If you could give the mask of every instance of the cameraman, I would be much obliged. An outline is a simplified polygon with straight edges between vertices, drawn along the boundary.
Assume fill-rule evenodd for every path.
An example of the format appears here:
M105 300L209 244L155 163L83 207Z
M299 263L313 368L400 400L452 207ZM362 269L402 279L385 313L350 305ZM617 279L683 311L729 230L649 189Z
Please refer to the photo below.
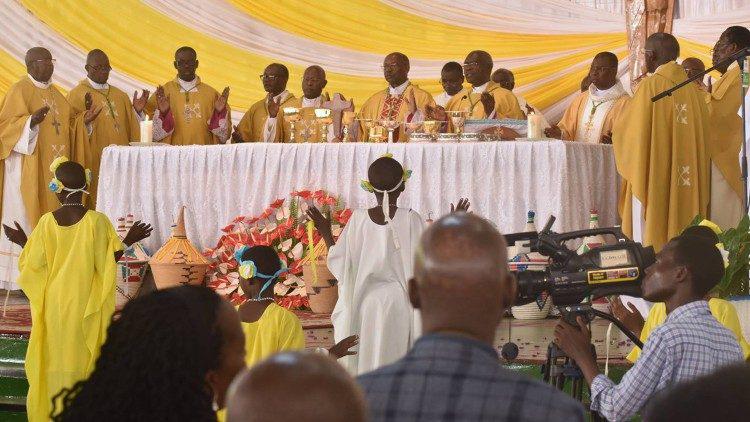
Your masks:
M579 327L574 327L562 321L556 326L554 342L578 364L591 388L591 410L597 411L604 417L612 421L627 420L641 410L654 393L679 382L689 380L712 372L720 367L744 359L735 335L712 316L704 297L722 278L724 270L722 256L714 244L704 238L684 235L672 239L656 257L656 262L646 269L642 289L643 298L653 302L665 302L667 318L664 324L654 329L645 344L640 358L617 385L599 372L595 358L591 355L590 332L582 318L577 319Z

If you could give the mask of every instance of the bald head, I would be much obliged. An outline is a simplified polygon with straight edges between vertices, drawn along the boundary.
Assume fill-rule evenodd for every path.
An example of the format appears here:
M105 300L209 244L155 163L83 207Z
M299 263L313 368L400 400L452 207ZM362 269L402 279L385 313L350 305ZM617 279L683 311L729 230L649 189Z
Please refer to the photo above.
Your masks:
M85 68L86 69L88 78L99 84L103 84L107 82L111 68L108 57L101 49L95 49L88 52Z
M54 71L54 67L51 53L46 48L40 47L33 47L27 51L25 58L25 62L27 69L27 73L33 77L37 82L49 82Z
M472 214L462 213L452 213L435 222L423 233L415 257L414 279L410 280L409 287L412 304L421 310L424 332L459 332L491 343L504 310L511 305L515 297L515 283L507 268L507 246L503 236L486 220Z
M474 86L480 86L489 81L491 76L493 64L492 57L488 52L480 50L475 50L468 54L464 62L464 69L466 80Z
M227 422L297 422L301 421L362 422L366 420L364 396L358 386L345 370L332 359L316 354L301 352L289 352L275 355L238 375L228 390ZM288 400L291 395L294 399Z
M514 76L513 72L507 69L501 68L494 71L491 77L492 81L499 84L504 88L511 91L514 89L515 83Z
M646 64L648 71L653 73L659 66L669 62L674 61L678 58L680 51L679 43L675 37L670 34L664 33L655 33L648 37L645 44L646 56Z
M309 99L314 99L320 96L325 86L327 85L326 74L323 68L316 65L308 67L303 74L302 89L305 97Z

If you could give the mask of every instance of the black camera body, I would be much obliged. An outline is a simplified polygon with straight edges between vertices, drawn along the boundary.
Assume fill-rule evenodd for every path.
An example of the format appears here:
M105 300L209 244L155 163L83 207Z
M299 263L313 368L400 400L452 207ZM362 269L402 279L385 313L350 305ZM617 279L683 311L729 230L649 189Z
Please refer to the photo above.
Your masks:
M588 229L558 234L550 230L555 219L553 215L540 233L528 232L505 235L509 245L526 239L531 251L549 257L551 261L547 271L521 271L515 273L518 284L517 306L537 301L543 292L547 292L555 305L561 307L578 305L589 296L596 298L608 295L622 294L641 297L641 282L645 274L645 269L655 261L655 254L652 247L645 247L627 238L618 227ZM567 247L564 242L595 235L613 235L618 242L596 247L581 255Z

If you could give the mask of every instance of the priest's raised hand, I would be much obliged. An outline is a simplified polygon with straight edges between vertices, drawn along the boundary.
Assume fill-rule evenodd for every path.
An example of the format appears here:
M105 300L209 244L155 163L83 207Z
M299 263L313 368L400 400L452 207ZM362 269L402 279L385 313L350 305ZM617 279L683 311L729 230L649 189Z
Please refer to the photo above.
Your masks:
M495 105L495 100L493 96L489 93L487 92L483 92L480 99L484 108L486 116L490 116L493 111L494 111Z
M155 93L157 102L157 106L159 111L162 116L166 115L170 110L170 99L169 95L166 95L163 86L158 86Z
M97 106L92 108L93 103L92 98L90 93L86 93L84 102L85 104L86 110L84 114L84 123L87 125L91 124L98 116L102 110L102 105Z
M230 88L229 87L225 87L220 96L218 96L214 104L214 108L216 112L220 112L219 113L224 111L228 102L228 98L230 90Z
M142 113L148 101L149 96L151 91L143 89L140 97L137 91L134 92L132 101L133 107L138 114Z
M276 118L278 114L280 107L281 102L280 99L274 100L271 94L269 92L267 103L268 113L269 117L274 118Z
M47 106L43 106L37 110L33 113L30 119L30 127L33 128L43 121L45 118L51 107Z

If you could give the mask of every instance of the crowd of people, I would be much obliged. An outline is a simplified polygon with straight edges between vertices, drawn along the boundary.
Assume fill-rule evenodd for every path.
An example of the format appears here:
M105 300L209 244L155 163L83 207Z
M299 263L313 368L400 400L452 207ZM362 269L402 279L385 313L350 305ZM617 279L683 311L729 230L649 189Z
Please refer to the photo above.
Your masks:
M332 316L335 345L308 353L298 317L274 303L273 286L287 270L271 246L242 247L235 252L244 303L235 307L205 287L177 287L142 295L114 314L115 269L125 247L150 236L151 226L138 221L121 241L105 215L89 210L85 195L97 188L95 176L104 145L138 139L138 119L153 118L153 139L174 145L238 142L289 142L293 137L290 122L278 115L283 107L316 108L327 104L325 70L315 65L305 70L299 100L287 90L289 71L281 64L269 64L260 78L268 96L250 107L236 127L231 123L228 86L220 93L199 80L197 51L182 46L175 54L176 79L131 98L107 83L111 67L104 51L92 50L86 64L87 78L65 98L51 83L55 63L49 51L35 47L26 54L27 75L10 89L0 105L3 237L0 241L2 288L21 288L30 300L33 323L26 364L29 389L27 408L30 421L222 420L239 421L584 420L584 406L561 392L501 366L494 341L500 321L517 296L515 279L508 271L505 239L490 222L468 212L469 200L460 199L447 215L427 227L418 212L396 205L412 173L390 155L373 161L361 186L376 198L375 208L356 210L336 242L329 221L314 207L307 214L328 246L328 267L339 283L339 297ZM705 228L682 230L696 214L710 214L723 228L732 227L742 213L737 158L741 141L738 115L739 67L724 60L750 45L750 30L730 26L715 44L714 61L723 75L715 84L692 83L659 103L650 99L701 68L695 59L678 64L679 42L670 34L656 33L646 40L646 74L629 89L618 80L618 57L609 51L596 54L581 90L558 123L546 127L547 136L569 141L612 144L623 185L619 208L625 234L659 250L656 262L644 271L643 298L657 303L643 321L631 306L615 301L612 311L641 336L645 346L630 357L635 363L618 385L601 373L591 350L590 330L582 319L574 326L561 321L554 331L554 342L579 365L591 389L590 410L616 422L640 413L648 420L665 420L673 412L743 418L749 407L735 396L747 383L745 359L750 353L730 306L708 296L725 272L715 232ZM491 55L478 49L467 54L463 64L447 62L440 75L445 92L434 97L409 81L409 58L396 52L385 56L382 73L389 86L364 102L356 115L368 121L441 121L443 130L453 130L447 112L464 111L473 119L521 119L539 111L516 94L513 71L494 68ZM680 395L698 397L717 387L724 393L678 405ZM409 129L400 124L394 139L406 142ZM364 139L366 127L360 126L354 139Z

